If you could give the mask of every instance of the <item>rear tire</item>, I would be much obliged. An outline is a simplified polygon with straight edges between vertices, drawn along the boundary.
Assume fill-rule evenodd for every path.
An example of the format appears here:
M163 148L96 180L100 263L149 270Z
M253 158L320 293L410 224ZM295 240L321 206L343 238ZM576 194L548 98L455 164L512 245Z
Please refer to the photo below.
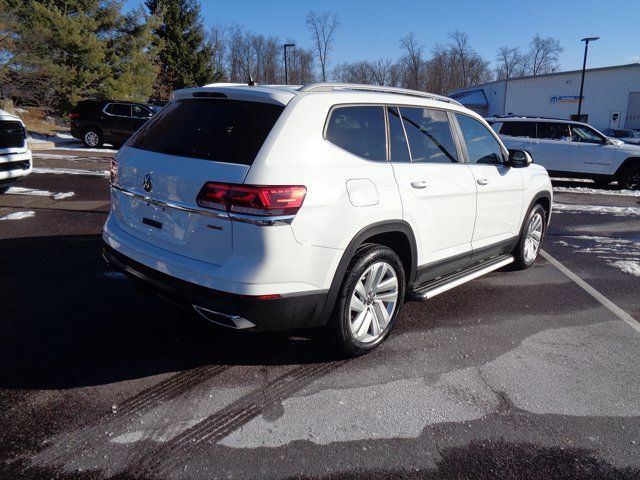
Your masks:
M536 204L529 211L523 226L519 241L512 254L515 258L514 269L519 270L523 270L532 266L535 262L539 253L541 244L546 228L546 213L544 209L540 204Z
M381 245L366 245L356 252L345 275L329 327L331 337L341 352L348 356L359 356L376 348L388 337L394 326L405 296L405 274L402 263L397 254L389 248Z
M101 132L97 128L91 127L84 131L82 139L86 147L91 148L101 148L103 144L103 138Z
M634 164L624 169L618 179L618 186L622 189L640 190L640 164Z

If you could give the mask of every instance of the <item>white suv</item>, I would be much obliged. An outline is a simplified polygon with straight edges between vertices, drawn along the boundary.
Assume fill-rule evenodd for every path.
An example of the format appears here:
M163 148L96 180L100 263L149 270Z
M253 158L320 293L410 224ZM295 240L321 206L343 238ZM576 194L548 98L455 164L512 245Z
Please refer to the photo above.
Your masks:
M605 186L616 180L620 188L633 189L640 189L640 147L609 138L589 125L579 122L554 119L518 117L500 118L496 117L488 119L494 130L499 133L507 148L527 151L534 157L535 162L545 167L552 176L593 179L598 186Z
M22 121L16 116L10 114L4 110L0 110L0 193L5 192L13 184L19 181L32 172L32 159L31 152L28 150L26 140L26 130Z
M212 321L236 329L286 330L326 325L338 345L348 354L359 355L379 345L391 331L405 297L423 300L511 263L523 269L534 263L549 219L552 200L551 185L545 168L534 165L526 152L508 152L484 120L449 98L408 90L343 84L315 84L302 87L219 85L177 91L169 104L135 134L119 152L112 167L112 210L104 228L104 257L113 266Z

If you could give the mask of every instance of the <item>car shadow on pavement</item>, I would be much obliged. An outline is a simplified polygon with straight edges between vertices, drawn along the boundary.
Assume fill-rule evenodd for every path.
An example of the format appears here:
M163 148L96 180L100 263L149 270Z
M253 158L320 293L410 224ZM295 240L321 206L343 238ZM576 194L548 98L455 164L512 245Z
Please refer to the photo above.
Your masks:
M101 238L97 235L24 238L0 240L0 280L3 312L0 318L0 363L6 367L0 375L0 388L39 389L59 389L102 384L195 368L205 365L279 365L316 363L335 359L315 342L282 334L265 334L229 332L214 326L190 312L172 305L156 296L140 294L134 283L122 275L111 273L101 257Z

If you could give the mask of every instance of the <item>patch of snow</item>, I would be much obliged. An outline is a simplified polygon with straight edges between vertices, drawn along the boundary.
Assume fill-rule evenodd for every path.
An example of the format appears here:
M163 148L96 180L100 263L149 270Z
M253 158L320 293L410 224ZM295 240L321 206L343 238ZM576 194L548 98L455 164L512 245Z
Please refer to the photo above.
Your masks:
M61 192L53 195L53 198L56 200L61 200L61 199L73 197L75 194L75 192Z
M578 253L595 254L599 258L603 259L607 264L619 269L622 272L640 277L640 242L628 239L609 237L581 235L583 236L568 237L564 240L557 241L561 245L572 248Z
M79 144L79 146L75 147L56 147L56 150L63 150L61 151L68 150L78 150L94 152L116 153L119 151L118 150L103 148L88 148L84 147L84 144Z
M591 205L586 205L564 204L553 202L553 211L560 213L586 213L601 214L619 216L640 216L640 208L636 207L601 206Z
M35 216L35 212L33 211L24 211L20 212L16 212L2 217L0 217L0 221L11 220L19 220L27 218L30 218Z
M53 195L53 193L49 191L33 189L21 187L11 187L7 190L6 194L20 195L43 196L48 197Z
M75 159L80 158L82 157L71 155L69 155L65 153L54 154L50 153L43 154L38 152L39 151L35 151L31 153L34 158L43 159Z
M611 266L614 266L624 272L635 276L640 277L640 261L621 260L617 261L609 262Z
M110 177L110 171L106 170L102 171L96 171L76 169L58 168L37 167L32 169L32 173L39 174L59 174L80 175L93 176L106 177Z
M29 136L28 135L27 140L29 143L47 143L51 141L51 140L39 138L31 137L33 136Z
M640 197L640 191L634 190L605 190L593 188L581 187L553 187L553 192L564 193L578 193L591 194L606 195L619 196Z

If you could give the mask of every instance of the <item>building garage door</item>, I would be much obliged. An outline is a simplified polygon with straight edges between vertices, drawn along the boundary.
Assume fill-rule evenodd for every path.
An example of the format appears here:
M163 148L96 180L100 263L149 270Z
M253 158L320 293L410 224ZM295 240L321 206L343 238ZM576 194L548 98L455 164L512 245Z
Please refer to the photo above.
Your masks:
M626 119L624 128L631 129L640 129L640 92L631 92L629 96Z

